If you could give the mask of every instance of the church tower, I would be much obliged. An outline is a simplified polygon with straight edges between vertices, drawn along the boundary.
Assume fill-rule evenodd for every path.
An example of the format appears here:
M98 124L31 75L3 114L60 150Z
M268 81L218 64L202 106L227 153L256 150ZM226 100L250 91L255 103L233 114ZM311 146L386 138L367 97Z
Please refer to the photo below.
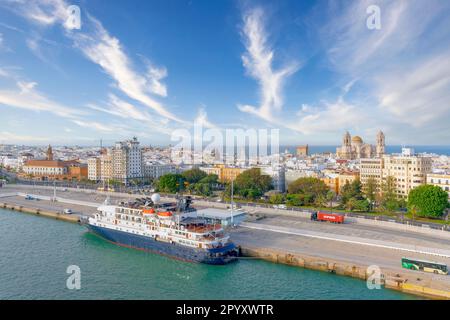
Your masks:
M344 134L343 141L343 145L341 146L346 147L351 147L351 136L349 132L348 131Z
M53 155L52 148L49 144L46 154L47 156L47 160L52 161L53 159Z
M352 151L352 141L350 133L348 131L344 134L343 139L342 146L340 152L340 157L344 159L351 159L353 158Z
M384 153L385 155L385 137L384 133L380 130L377 135L377 139L376 151L377 157L381 157Z

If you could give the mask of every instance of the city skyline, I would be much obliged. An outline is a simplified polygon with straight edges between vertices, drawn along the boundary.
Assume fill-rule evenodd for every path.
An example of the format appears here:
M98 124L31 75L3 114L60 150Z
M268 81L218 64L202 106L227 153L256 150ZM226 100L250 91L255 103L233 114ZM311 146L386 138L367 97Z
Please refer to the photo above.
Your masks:
M374 137L380 128L388 135L387 145L448 145L450 134L448 129L450 88L450 61L450 22L445 19L450 10L450 4L444 2L398 1L361 1L346 5L333 1L306 2L232 1L222 2L168 1L118 2L108 3L60 0L27 2L7 0L0 3L0 109L2 116L0 143L32 145L97 145L100 139L110 143L136 135L144 144L169 145L171 132L179 128L191 129L195 120L207 128L280 128L280 145L339 145L345 130L364 137ZM70 29L66 23L66 11L69 5L78 5L81 13L81 29ZM369 15L366 10L371 5L380 6L381 29L371 30L365 25Z

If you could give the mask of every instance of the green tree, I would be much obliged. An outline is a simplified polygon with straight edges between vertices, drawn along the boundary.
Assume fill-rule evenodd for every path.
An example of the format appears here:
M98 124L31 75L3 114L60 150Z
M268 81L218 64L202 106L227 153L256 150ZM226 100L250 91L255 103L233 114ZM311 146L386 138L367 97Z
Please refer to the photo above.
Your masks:
M300 195L296 194L287 194L286 197L286 204L290 206L301 206L304 204L303 200Z
M283 195L281 194L274 194L270 196L269 202L272 204L282 204L285 200Z
M355 205L353 210L355 211L366 212L369 210L369 201L367 199L363 199L361 200L356 200Z
M329 202L329 207L332 208L332 202L335 197L336 197L336 193L334 191L330 190L329 190L326 195L326 199L328 204Z
M421 217L438 218L442 217L445 209L449 206L448 199L448 194L438 186L428 185L422 185L415 188L409 192L407 206L409 211L417 210L417 215Z
M401 207L401 203L398 198L397 194L396 181L394 177L392 176L388 176L384 182L381 187L382 191L381 190L380 200L382 208L390 212L396 211L397 210Z
M195 189L195 192L200 195L206 196L208 197L212 195L212 188L210 184L206 183L197 183L193 185Z
M118 186L122 185L122 182L116 179L109 179L108 181L109 185L117 187Z
M198 182L207 176L207 174L203 171L197 168L194 168L183 172L182 175L185 181L186 181L191 184L193 184Z
M357 202L359 201L355 198L351 198L347 200L345 204L345 208L348 210L353 211L357 206Z
M314 200L314 204L318 207L325 207L328 202L326 196L327 195L325 195L321 193L317 195Z
M373 177L369 177L367 180L367 181L363 188L363 191L366 198L368 200L372 203L376 201L377 197L378 184L376 179Z
M202 183L206 183L211 185L215 185L219 183L218 180L218 176L215 174L209 174L203 178L198 182Z
M156 184L156 187L157 191L161 192L170 193L175 193L180 191L184 189L185 178L180 174L176 174L170 173L164 175L160 177Z
M272 180L270 176L266 175L262 175L259 168L253 168L243 172L235 179L234 184L234 194L242 197L248 199L255 199L261 196L272 188ZM230 185L227 185L226 190L226 194L229 196L231 193L231 189Z
M299 199L303 202L304 205L310 205L315 203L317 197L320 197L320 201L323 203L323 199L326 198L327 193L329 189L325 183L321 180L317 178L311 177L302 177L289 184L288 189L288 194L295 194L299 195Z
M345 185L342 187L341 192L341 205L344 207L348 207L347 202L351 199L355 200L348 206L352 206L356 203L354 201L362 200L364 199L362 191L362 187L361 183L359 179L357 179L350 183L347 181Z

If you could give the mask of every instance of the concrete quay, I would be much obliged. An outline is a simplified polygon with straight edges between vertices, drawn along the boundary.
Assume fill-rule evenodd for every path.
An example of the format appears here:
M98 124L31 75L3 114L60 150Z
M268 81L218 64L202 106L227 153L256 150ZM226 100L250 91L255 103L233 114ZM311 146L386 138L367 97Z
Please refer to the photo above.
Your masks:
M57 211L43 210L39 208L26 207L21 205L13 204L2 202L0 202L0 208L6 209L19 212L24 213L32 214L55 219L69 222L76 223L80 222L80 217L76 215L69 215L61 213Z
M256 258L275 263L279 263L319 271L332 273L337 275L353 277L362 280L367 281L372 274L367 271L368 266L340 261L332 259L327 259L311 256L292 253L265 248L248 247L244 246L240 249L244 256ZM434 285L430 285L432 282L431 275L421 275L420 281L403 272L384 269L381 274L381 283L386 288L430 299L445 300L450 300L450 290L434 288Z

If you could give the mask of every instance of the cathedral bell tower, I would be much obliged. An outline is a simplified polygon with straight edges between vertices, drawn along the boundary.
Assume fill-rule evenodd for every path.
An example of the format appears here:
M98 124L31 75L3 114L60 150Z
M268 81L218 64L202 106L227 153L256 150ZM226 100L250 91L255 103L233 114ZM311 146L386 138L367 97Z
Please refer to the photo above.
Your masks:
M385 136L383 132L381 131L379 131L377 135L377 140L376 151L377 157L381 157L384 153L385 155Z
M46 154L47 156L47 160L52 161L53 159L53 155L52 148L49 144Z

